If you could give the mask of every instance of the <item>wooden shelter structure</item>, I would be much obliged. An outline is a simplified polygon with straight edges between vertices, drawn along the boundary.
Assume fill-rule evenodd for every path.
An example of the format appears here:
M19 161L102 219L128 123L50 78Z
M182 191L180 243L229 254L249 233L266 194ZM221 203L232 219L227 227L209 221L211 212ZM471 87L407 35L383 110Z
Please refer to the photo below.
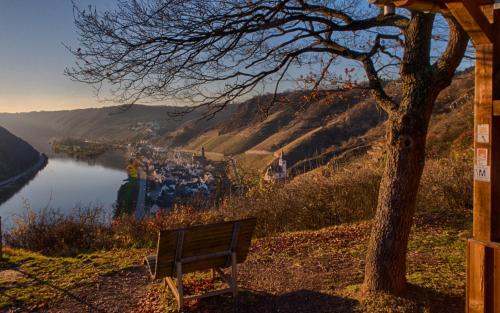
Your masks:
M371 0L370 2L384 7L384 12L388 13L393 12L395 7L402 7L419 11L453 15L472 39L476 52L475 85L476 89L474 109L474 149L475 153L474 162L474 205L473 238L468 240L467 249L467 268L466 309L467 313L500 313L500 0Z

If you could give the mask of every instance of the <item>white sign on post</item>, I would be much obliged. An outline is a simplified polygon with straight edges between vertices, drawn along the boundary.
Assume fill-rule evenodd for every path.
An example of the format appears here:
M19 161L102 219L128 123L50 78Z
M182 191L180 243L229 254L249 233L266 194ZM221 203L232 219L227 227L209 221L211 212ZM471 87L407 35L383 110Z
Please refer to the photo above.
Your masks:
M480 143L489 143L489 124L479 124L477 127L477 142Z
M475 164L474 171L474 180L478 181L489 182L491 181L491 173L490 166L476 165Z

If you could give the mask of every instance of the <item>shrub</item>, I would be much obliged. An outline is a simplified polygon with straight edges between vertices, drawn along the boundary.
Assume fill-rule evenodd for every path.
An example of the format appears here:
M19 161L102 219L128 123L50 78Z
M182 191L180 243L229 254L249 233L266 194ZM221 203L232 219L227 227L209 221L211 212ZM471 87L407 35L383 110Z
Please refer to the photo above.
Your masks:
M328 226L369 218L373 215L374 209L376 207L380 175L377 170L359 164L331 175L324 175L318 172L308 174L298 178L286 184L264 184L249 191L246 196L226 201L222 207L225 215L237 218L242 218L248 216L254 216L258 217L257 236L266 236L287 231L317 229Z
M15 217L13 227L6 231L4 235L5 243L12 247L25 249L52 256L74 256L82 253L105 249L143 247L149 248L155 246L158 230L175 228L221 221L227 219L222 210L209 210L195 211L185 206L177 206L171 213L160 211L155 217L139 220L132 216L126 214L114 219L112 223L101 208L92 208L76 209L68 216L59 211L48 208L37 211L27 208L25 213Z
M420 211L447 211L459 209L472 209L473 206L472 161L466 158L454 160L445 158L434 160L428 160L421 181L417 202L417 209Z
M39 252L49 255L66 256L73 255L83 252L109 248L113 246L110 226L101 207L93 208L75 209L72 214L66 215L57 210L46 208L37 212L28 207L24 214L14 217L14 226L4 234L5 243L13 247L17 247Z

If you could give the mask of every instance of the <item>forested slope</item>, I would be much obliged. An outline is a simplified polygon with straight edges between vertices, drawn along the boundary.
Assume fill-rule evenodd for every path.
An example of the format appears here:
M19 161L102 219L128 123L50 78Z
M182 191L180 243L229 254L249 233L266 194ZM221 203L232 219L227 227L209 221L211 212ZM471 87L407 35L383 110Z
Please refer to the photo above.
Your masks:
M39 161L40 157L39 153L33 147L23 140L15 136L2 127L0 127L0 182L11 177L13 177L29 169Z

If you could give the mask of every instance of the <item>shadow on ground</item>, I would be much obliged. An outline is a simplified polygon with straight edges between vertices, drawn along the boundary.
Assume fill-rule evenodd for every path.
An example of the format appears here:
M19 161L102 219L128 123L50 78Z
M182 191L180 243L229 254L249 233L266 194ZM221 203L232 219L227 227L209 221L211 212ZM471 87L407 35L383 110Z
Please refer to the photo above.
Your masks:
M183 312L190 313L229 312L248 313L252 312L267 313L275 312L284 313L327 313L382 312L405 313L465 313L465 297L453 296L428 288L410 285L407 292L404 296L398 297L383 295L361 303L354 299L307 290L300 290L280 295L273 295L250 290L241 291L237 307L231 297L222 296L204 300L190 305Z
M361 303L352 298L310 290L303 289L277 295L259 291L246 289L240 290L239 297L236 303L230 295L207 298L200 301L188 302L183 312L190 313L224 313L228 312L247 313L253 312L266 313L352 313L357 312L430 313L464 313L465 304L463 295L452 296L429 288L410 285L407 294L401 297L383 297ZM156 298L169 297L168 304L159 302L152 307L145 306L143 301L147 295L142 292L150 283L144 270L140 267L126 270L104 278L97 284L86 285L72 290L66 290L11 266L10 270L24 276L29 279L31 284L38 285L44 284L50 286L56 296L61 297L60 301L39 307L35 306L29 307L17 299L11 299L13 306L0 312L93 312L98 313L151 312L174 312L176 306L168 291L161 287L152 295ZM0 288L0 296L9 297L7 293L8 288Z
M309 290L300 290L280 295L273 295L256 291L248 290L241 290L237 305L230 296L223 296L205 299L197 303L191 304L183 311L187 313L230 312L247 313L251 312L268 313L280 312L281 313L308 313L313 312L320 313L324 312L333 313L348 313L353 312L358 302L354 300Z
M452 295L437 291L430 288L426 288L410 284L408 287L408 291L405 297L415 303L421 308L424 307L423 312L438 313L446 312L447 313L461 313L465 312L465 293L462 295Z

